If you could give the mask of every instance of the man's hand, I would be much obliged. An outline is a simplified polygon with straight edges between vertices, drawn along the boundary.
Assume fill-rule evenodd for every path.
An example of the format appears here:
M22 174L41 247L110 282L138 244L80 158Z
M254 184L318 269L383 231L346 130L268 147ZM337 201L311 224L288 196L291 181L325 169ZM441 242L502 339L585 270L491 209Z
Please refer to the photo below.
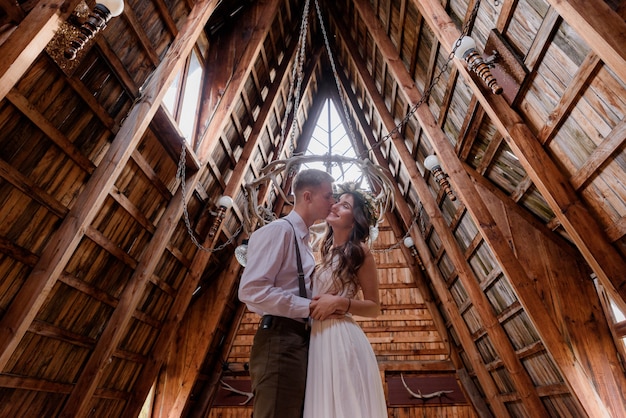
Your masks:
M318 320L333 319L340 318L345 316L344 308L346 298L341 296L327 294L315 296L310 303L310 314L311 318Z

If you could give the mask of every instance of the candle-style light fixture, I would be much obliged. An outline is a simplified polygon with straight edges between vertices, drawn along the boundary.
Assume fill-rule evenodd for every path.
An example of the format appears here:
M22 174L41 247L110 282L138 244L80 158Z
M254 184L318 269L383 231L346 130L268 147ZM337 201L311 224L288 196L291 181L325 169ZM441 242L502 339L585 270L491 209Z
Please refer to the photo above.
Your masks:
M426 169L432 172L436 180L443 189L444 191L452 201L456 200L456 197L453 192L450 184L448 179L448 175L444 172L436 155L432 154L427 157L424 161L424 165Z
M229 196L225 195L220 197L216 203L217 208L217 212L213 213L215 218L211 227L208 235L210 238L214 237L222 222L225 217L226 211L233 206L233 199Z
M476 43L470 36L462 36L460 44L456 47L455 56L466 61L470 70L475 72L486 84L494 94L502 94L503 89L492 74L490 68L496 60L496 54L485 61L476 49Z
M425 268L419 256L415 245L413 239L409 236L407 236L403 241L404 246L410 250L411 254L411 256L415 258L421 270L425 270Z
M86 44L90 40L100 31L105 28L110 19L120 15L124 9L124 4L123 0L99 0L90 12L87 19L81 25L75 37L69 40L69 44L64 52L64 57L69 60L75 59L78 53Z

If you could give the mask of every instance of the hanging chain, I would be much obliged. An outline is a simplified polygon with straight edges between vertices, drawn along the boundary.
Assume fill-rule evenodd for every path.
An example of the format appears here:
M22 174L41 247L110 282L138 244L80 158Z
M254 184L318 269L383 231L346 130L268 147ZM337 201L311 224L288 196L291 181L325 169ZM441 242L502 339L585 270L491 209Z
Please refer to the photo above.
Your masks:
M281 124L281 148L286 136L286 130L288 117L293 109L293 118L291 127L290 152L290 156L294 151L296 146L295 135L295 128L297 121L297 113L300 101L302 83L304 76L303 70L306 47L306 41L308 29L308 24L310 4L310 0L306 0L303 12L298 43L298 50L295 56L293 65L289 91L286 105L284 118Z
M341 84L330 45L326 30L319 5L318 0L315 0L316 9L327 52L335 82L341 102L346 122L348 125L349 136L352 144L356 144L356 138L344 95L342 92Z
M415 103L401 121L386 135L369 149L365 149L358 157L363 158L369 155L369 152L380 146L394 135L399 134L402 128L410 119L420 106L428 100L435 86L446 71L451 61L454 59L455 53L461 43L463 36L468 36L469 32L478 12L481 0L477 0L468 19L464 24L462 29L461 34L455 43L443 66L432 80L419 101ZM425 229L423 216L423 205L420 203L418 212L409 225L405 234L400 240L388 248L374 250L373 248L371 252L380 253L387 253L398 248L410 234L410 225L416 222L420 221L420 229L423 234ZM333 61L331 57L331 66ZM323 30L326 41L325 32ZM495 4L498 5L498 0ZM333 72L335 72L334 65Z
M193 243L201 250L212 253L220 251L231 244L239 234L243 228L242 224L233 235L224 243L214 248L209 248L205 247L199 242L194 233L190 222L187 205L186 196L187 195L185 177L186 147L185 143L183 143L177 169L176 178L180 181L181 189L181 197L183 208L183 216L187 231Z
M295 128L297 121L297 111L299 107L303 77L303 71L310 4L310 0L306 0L299 35L299 48L294 61L284 119L281 124L281 145L285 138L286 127L289 113L293 110L294 114L291 127L290 154L295 150ZM447 69L461 43L462 37L467 35L480 7L480 0L477 0L475 4L469 19L464 24L461 35L454 45L452 50L443 66L432 80L419 101L412 106L404 117L393 129L370 148L366 149L359 154L359 158L368 158L369 152L379 147L387 140L393 136L400 133L402 128L410 119L420 106L427 101L431 94L433 89ZM187 195L185 177L186 145L183 143L177 169L176 178L180 181L184 220L187 231L193 243L200 249L211 253L220 251L232 243L242 230L244 225L240 225L236 232L224 243L212 249L205 247L199 242L194 233L189 218L186 196ZM344 96L342 92L339 78L325 27L317 0L314 1L328 55L349 130L350 138L355 141L355 135ZM410 234L410 227L404 236L389 248L371 251L379 253L387 253L398 248ZM419 214L410 223L417 222Z
M359 156L361 158L365 158L369 153L371 151L382 146L385 141L397 134L400 134L402 127L406 124L421 105L428 100L434 88L447 69L451 61L454 59L455 53L462 41L462 37L468 34L479 9L480 4L480 0L477 0L469 18L465 23L462 29L461 34L455 43L452 50L448 56L446 61L432 80L428 87L424 92L421 98L412 106L404 117L389 133L384 136L370 148L365 149Z

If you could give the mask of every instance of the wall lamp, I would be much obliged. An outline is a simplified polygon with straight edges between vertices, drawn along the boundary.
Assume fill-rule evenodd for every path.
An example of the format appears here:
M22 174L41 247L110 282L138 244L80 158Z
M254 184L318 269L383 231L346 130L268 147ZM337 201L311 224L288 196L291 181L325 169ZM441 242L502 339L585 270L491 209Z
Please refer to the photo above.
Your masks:
M470 70L475 72L485 83L490 88L494 94L502 94L503 89L492 74L490 70L497 58L497 51L494 51L494 54L485 60L481 56L476 49L476 43L471 37L465 36L460 39L460 44L456 45L455 56L466 61Z
M225 195L220 197L216 203L217 208L217 212L211 212L211 214L215 216L213 223L209 231L208 236L213 239L222 222L225 217L226 211L233 206L233 201L231 197Z
M124 4L123 0L99 0L90 12L87 19L83 22L74 38L69 40L69 44L64 52L64 57L69 60L75 59L78 53L85 45L92 38L100 31L105 28L109 20L113 17L119 16L124 11Z
M448 180L448 175L444 172L436 155L429 155L424 161L425 168L433 173L435 179L444 190L444 191L452 201L456 200L456 197L453 192L450 184Z
M409 236L407 236L404 240L403 242L404 246L410 250L411 254L411 256L415 258L421 270L425 270L425 268L419 256L415 245L413 239Z

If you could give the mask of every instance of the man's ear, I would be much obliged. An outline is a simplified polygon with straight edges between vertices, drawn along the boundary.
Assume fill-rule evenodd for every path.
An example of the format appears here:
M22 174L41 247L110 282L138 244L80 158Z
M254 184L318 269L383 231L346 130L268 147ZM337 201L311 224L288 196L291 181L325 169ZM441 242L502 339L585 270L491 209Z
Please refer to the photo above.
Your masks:
M309 190L304 190L302 194L302 198L305 202L310 203L312 200L312 192Z

